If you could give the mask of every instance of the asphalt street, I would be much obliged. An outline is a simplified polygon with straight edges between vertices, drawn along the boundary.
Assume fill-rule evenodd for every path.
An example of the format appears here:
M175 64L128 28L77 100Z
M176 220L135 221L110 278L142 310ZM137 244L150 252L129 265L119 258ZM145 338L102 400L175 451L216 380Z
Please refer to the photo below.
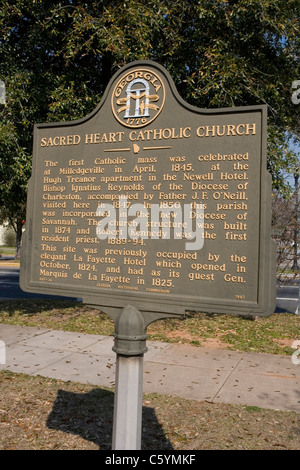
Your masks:
M4 300L5 299L38 298L64 298L61 297L29 293L22 291L19 285L19 269L17 266L5 264L2 267L0 263L0 299ZM281 313L286 312L295 314L299 303L299 279L295 280L294 279L286 284L281 284L277 286L276 313Z
M11 299L43 298L48 299L54 298L59 299L66 298L59 296L54 296L38 294L30 293L22 291L19 285L19 268L16 266L7 266L9 265L1 266L0 264L0 300Z

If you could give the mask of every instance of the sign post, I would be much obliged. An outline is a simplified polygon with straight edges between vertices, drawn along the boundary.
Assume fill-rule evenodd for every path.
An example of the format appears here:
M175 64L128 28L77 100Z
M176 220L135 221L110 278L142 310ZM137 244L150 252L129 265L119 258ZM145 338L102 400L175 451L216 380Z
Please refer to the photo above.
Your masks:
M116 383L114 411L113 440L113 450L139 450L141 446L142 404L143 382L143 366L144 354L147 350L146 345L146 331L143 317L141 313L129 304L122 312L118 321L118 328L116 328L115 345L113 349L117 353L116 364Z
M32 176L29 183L26 227L21 255L20 286L26 291L83 298L83 302L107 313L115 321L115 347L117 362L114 445L126 448L125 429L134 422L141 422L142 359L145 349L147 324L162 318L183 316L186 310L258 316L270 315L275 310L275 247L271 239L271 178L266 169L266 106L214 109L200 109L192 106L181 99L168 72L162 66L150 61L136 61L119 70L111 80L99 105L91 114L82 119L68 122L35 125ZM139 445L138 430L128 445ZM133 401L139 405L136 414L132 412Z

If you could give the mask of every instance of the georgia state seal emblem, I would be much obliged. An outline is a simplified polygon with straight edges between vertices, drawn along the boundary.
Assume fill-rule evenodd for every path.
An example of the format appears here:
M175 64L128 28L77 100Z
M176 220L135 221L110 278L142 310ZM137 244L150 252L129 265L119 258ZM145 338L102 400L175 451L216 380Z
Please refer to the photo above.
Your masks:
M115 86L113 91L111 100L112 110L115 117L119 122L128 127L137 128L145 126L154 120L159 114L163 107L165 99L165 88L163 82L158 74L149 69L137 68L124 73Z

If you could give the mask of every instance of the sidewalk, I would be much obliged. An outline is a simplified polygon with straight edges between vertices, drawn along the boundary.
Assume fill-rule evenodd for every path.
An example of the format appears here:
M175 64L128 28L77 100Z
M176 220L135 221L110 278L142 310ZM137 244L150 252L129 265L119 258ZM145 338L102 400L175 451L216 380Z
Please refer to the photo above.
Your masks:
M187 345L147 341L148 352L144 355L144 392L166 394L201 401L205 400L209 402L254 405L264 408L300 412L300 366L292 363L291 357L266 354L248 353L218 349L196 347ZM0 363L0 369L70 381L92 384L96 386L113 386L115 378L115 354L112 350L113 338L109 337L10 325L0 324L0 340L5 343L5 348L0 349L3 364ZM7 359L3 361L3 349Z

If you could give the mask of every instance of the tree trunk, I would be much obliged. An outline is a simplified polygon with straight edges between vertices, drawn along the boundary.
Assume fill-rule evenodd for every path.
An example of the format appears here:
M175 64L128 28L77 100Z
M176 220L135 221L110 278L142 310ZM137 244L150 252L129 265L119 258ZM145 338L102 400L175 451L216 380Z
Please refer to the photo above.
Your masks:
M15 259L20 259L20 251L21 247L22 233L23 221L21 220L17 220L16 227L16 246Z

